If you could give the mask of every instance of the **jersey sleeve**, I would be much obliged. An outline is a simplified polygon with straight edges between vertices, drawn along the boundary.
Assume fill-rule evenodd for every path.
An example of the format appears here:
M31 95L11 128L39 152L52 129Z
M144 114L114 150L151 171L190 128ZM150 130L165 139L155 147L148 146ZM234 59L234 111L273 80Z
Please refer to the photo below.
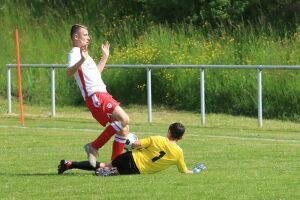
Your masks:
M73 51L69 52L68 57L68 66L66 67L71 67L75 65L81 58L80 51L79 52L77 51L71 50Z
M177 164L178 171L184 173L187 169L184 159L183 153L181 150Z
M152 137L146 137L148 138L140 139L141 147L142 148L146 148L150 146L152 142Z

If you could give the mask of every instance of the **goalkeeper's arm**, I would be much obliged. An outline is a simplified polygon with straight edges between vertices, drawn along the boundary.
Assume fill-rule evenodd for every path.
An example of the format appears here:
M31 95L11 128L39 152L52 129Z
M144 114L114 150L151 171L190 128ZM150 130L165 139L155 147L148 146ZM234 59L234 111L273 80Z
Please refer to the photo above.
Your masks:
M189 174L195 174L199 173L203 170L207 168L206 167L204 164L201 163L199 164L191 170L186 168L186 171L185 169L184 173Z
M144 138L140 140L138 140L133 143L132 143L131 147L133 148L131 149L137 149L146 148L150 146L151 145L152 137L146 137L148 138Z
M142 148L140 140L135 141L131 146L132 146L132 149L141 149Z
M192 170L188 169L186 169L184 173L188 174L192 174L194 172Z

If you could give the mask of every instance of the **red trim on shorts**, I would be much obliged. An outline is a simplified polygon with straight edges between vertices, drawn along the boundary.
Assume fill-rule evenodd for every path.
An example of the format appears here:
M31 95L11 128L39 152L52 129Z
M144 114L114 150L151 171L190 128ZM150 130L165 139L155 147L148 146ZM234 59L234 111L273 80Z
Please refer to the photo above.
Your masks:
M82 66L80 66L78 70L78 72L82 85L85 95L85 98L89 97L88 96L87 90L86 89L85 82L82 69Z

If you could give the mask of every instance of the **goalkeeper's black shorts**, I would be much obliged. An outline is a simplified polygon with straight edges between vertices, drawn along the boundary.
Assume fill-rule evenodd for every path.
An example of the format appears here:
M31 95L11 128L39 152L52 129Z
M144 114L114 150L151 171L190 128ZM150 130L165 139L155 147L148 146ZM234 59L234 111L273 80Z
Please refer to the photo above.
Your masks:
M129 151L128 152L121 154L115 158L112 162L112 166L117 168L119 174L140 174L140 172L135 163L133 158L132 153L133 152Z

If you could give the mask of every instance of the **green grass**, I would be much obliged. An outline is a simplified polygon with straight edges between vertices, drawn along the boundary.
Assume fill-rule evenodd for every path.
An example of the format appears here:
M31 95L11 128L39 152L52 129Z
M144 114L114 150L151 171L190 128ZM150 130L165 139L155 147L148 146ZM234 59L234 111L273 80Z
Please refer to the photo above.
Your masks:
M162 172L152 175L136 175L112 177L94 177L91 172L76 170L71 171L61 176L56 175L56 168L60 159L81 160L87 159L82 146L96 137L103 130L91 117L88 111L83 107L57 107L57 118L49 118L50 107L41 107L25 105L25 127L20 127L18 114L6 114L6 108L5 101L0 98L0 132L1 145L0 150L1 159L0 172L0 183L1 199L163 199L290 199L299 199L300 173L300 163L299 159L300 151L300 124L269 120L264 120L264 125L262 129L257 128L257 119L236 116L208 114L206 119L207 127L200 126L200 118L198 113L174 111L156 107L154 108L152 125L147 123L147 111L145 107L131 105L124 108L131 117L131 129L141 138L154 134L165 135L167 127L171 122L180 121L184 123L187 129L184 139L178 143L183 148L187 165L192 168L199 162L204 162L208 169L197 175L187 175L178 173L176 167L172 167ZM110 158L111 148L111 141L100 152L100 160L105 161ZM14 100L13 105L13 112L17 113L18 106Z

